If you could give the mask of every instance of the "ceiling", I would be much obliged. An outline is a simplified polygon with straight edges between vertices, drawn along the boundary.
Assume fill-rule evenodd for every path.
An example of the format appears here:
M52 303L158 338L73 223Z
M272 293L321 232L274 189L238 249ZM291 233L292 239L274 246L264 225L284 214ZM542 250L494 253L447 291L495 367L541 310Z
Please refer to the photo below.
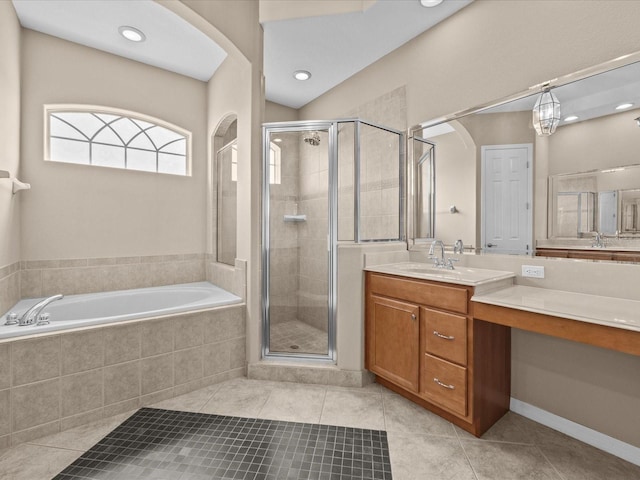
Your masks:
M473 0L446 0L440 5L430 8L421 7L419 0L379 0L361 11L330 15L320 15L284 20L264 21L264 60L265 88L267 100L298 109L418 35L432 27L469 4ZM294 79L292 73L297 70L311 71L312 78L303 82Z
M338 2L309 0L293 2L285 0L261 0L261 17L264 29L264 66L267 100L298 109L356 73L469 4L473 0L446 0L440 5L430 8L421 7L419 0L342 0ZM206 35L178 16L153 0L13 0L21 26L207 82L226 57L226 52ZM132 26L144 32L146 40L140 43L131 42L119 35L118 28L123 25ZM293 79L293 71L301 69L312 73L311 79L304 82Z
M20 23L24 27L174 72L207 82L226 57L226 52L209 37L186 21L153 0L86 0L82 1L66 0L13 0ZM118 32L119 26L132 26L142 31L146 37L145 42L135 43L125 39Z

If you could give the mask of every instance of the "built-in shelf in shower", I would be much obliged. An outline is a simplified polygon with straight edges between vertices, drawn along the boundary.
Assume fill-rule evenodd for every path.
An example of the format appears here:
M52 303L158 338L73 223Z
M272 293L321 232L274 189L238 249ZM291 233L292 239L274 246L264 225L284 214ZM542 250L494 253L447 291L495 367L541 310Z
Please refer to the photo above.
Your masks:
M305 214L301 214L303 215L284 215L284 221L287 222L304 222L308 219L307 218Z

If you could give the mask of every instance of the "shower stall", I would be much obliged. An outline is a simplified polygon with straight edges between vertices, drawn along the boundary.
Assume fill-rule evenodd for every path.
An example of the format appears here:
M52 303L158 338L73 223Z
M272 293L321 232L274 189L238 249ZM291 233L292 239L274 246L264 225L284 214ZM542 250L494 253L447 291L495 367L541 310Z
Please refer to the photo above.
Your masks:
M263 330L262 351L264 357L288 357L336 361L336 297L342 294L359 296L359 292L337 291L338 262L337 253L340 244L402 240L404 236L404 136L401 131L357 119L264 124L263 128L262 263Z

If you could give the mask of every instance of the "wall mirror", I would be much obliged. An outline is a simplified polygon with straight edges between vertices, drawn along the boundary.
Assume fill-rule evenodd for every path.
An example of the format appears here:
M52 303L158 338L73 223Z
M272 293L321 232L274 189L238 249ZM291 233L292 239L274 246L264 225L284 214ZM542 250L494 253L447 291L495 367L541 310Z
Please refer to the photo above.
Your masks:
M433 144L434 167L432 171L435 195L432 202L433 236L450 245L461 238L466 247L478 252L497 253L487 232L493 228L486 218L488 212L501 208L506 204L522 203L522 216L529 210L529 231L519 220L506 231L523 237L523 249L513 253L532 254L535 248L562 239L565 246L585 246L598 232L617 240L627 239L625 248L640 250L640 172L638 157L640 146L640 52L551 81L549 86L560 102L561 115L558 127L552 135L538 136L532 124L532 109L543 88L539 86L490 104L476 107L436 120L424 122L412 129L412 134ZM504 189L520 193L508 198L501 190L490 190L496 172L486 151L512 149L506 156L510 166L518 163L530 171L516 182L517 188L508 180ZM413 190L411 202L414 206L424 203ZM517 218L514 210L505 218ZM520 155L518 148L530 151ZM522 158L516 162L516 152Z

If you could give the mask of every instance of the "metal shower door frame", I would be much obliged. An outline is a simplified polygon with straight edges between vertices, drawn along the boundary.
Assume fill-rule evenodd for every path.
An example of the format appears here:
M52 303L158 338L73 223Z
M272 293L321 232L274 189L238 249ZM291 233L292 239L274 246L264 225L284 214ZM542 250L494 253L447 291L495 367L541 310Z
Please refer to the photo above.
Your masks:
M334 364L336 360L336 311L337 289L337 155L337 121L298 121L292 122L267 123L262 126L263 161L262 166L262 315L262 358L276 358L282 360L295 360L302 359L324 363ZM313 131L325 129L328 133L329 168L328 181L328 216L329 220L328 243L329 262L328 289L328 349L326 355L304 353L270 352L270 343L270 214L269 152L270 146L269 140L272 133L297 132Z

